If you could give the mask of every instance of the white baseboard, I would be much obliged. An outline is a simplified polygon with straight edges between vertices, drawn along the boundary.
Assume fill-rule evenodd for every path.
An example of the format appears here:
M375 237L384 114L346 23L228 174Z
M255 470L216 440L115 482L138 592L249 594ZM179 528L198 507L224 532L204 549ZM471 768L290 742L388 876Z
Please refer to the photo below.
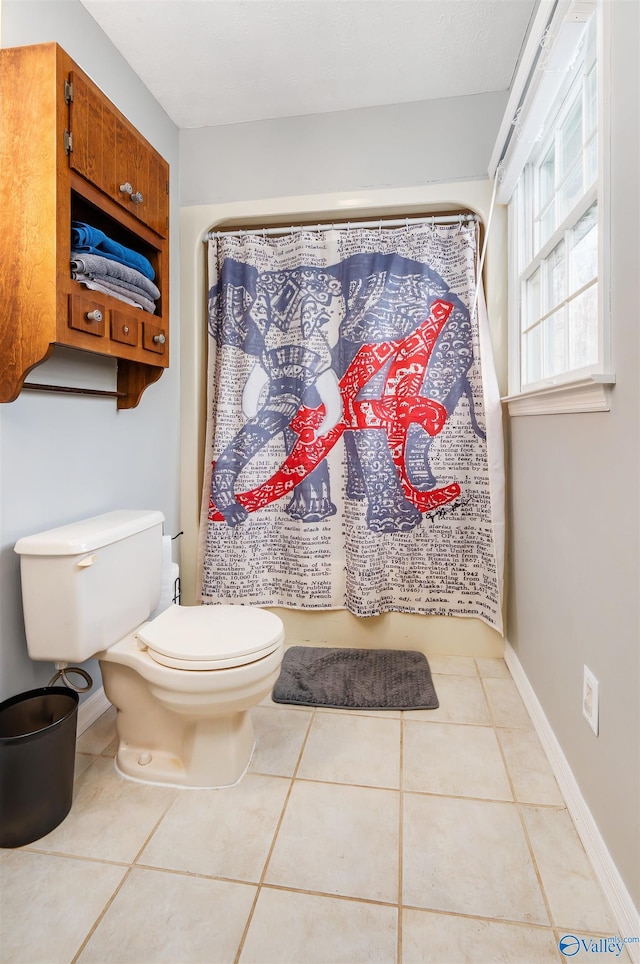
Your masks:
M81 703L78 708L77 731L78 737L88 729L111 705L106 696L102 687Z
M604 841L594 818L582 794L577 781L536 695L515 652L509 643L505 641L505 660L524 703L532 719L535 729L547 756L571 816L602 888L610 904L621 937L634 937L640 935L640 916ZM640 961L640 946L636 944L626 944L633 961Z

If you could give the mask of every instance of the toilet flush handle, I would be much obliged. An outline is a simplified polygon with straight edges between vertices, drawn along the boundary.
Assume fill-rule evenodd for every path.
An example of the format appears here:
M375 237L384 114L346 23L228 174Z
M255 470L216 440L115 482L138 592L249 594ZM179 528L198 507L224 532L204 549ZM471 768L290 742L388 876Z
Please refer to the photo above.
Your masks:
M80 560L77 564L77 568L87 568L94 564L97 560L97 555L92 555L84 558Z

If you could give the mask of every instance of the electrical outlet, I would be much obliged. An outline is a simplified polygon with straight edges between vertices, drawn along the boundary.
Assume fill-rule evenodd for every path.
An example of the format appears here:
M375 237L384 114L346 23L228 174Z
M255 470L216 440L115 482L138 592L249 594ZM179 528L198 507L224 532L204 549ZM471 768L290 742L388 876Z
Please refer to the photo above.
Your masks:
M599 682L586 665L583 668L584 672L583 681L583 694L582 709L583 715L597 737L599 729Z

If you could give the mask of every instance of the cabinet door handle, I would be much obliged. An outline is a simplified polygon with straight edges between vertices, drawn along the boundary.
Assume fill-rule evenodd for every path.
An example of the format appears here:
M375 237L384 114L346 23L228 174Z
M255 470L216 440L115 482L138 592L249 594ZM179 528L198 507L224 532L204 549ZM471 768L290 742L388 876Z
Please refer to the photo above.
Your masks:
M120 185L119 190L120 192L125 194L132 195L133 190L132 185L128 182Z
M136 192L131 194L131 198L130 198L133 203L142 203L144 199L143 200L143 196L141 192Z
M103 315L101 311L97 309L86 313L86 319L89 321L94 321L99 322L103 320Z
M161 344L161 345L165 344L166 339L164 334L162 333L153 336L153 342L157 344Z

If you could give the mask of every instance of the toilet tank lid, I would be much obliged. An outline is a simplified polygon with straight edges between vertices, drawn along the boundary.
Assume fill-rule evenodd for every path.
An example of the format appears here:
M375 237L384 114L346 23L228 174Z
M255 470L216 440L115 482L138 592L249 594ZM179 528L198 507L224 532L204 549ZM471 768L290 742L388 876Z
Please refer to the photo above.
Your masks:
M158 510L117 510L20 538L13 549L19 554L35 556L62 555L79 555L103 547L150 528L161 525L164 521L164 515Z

